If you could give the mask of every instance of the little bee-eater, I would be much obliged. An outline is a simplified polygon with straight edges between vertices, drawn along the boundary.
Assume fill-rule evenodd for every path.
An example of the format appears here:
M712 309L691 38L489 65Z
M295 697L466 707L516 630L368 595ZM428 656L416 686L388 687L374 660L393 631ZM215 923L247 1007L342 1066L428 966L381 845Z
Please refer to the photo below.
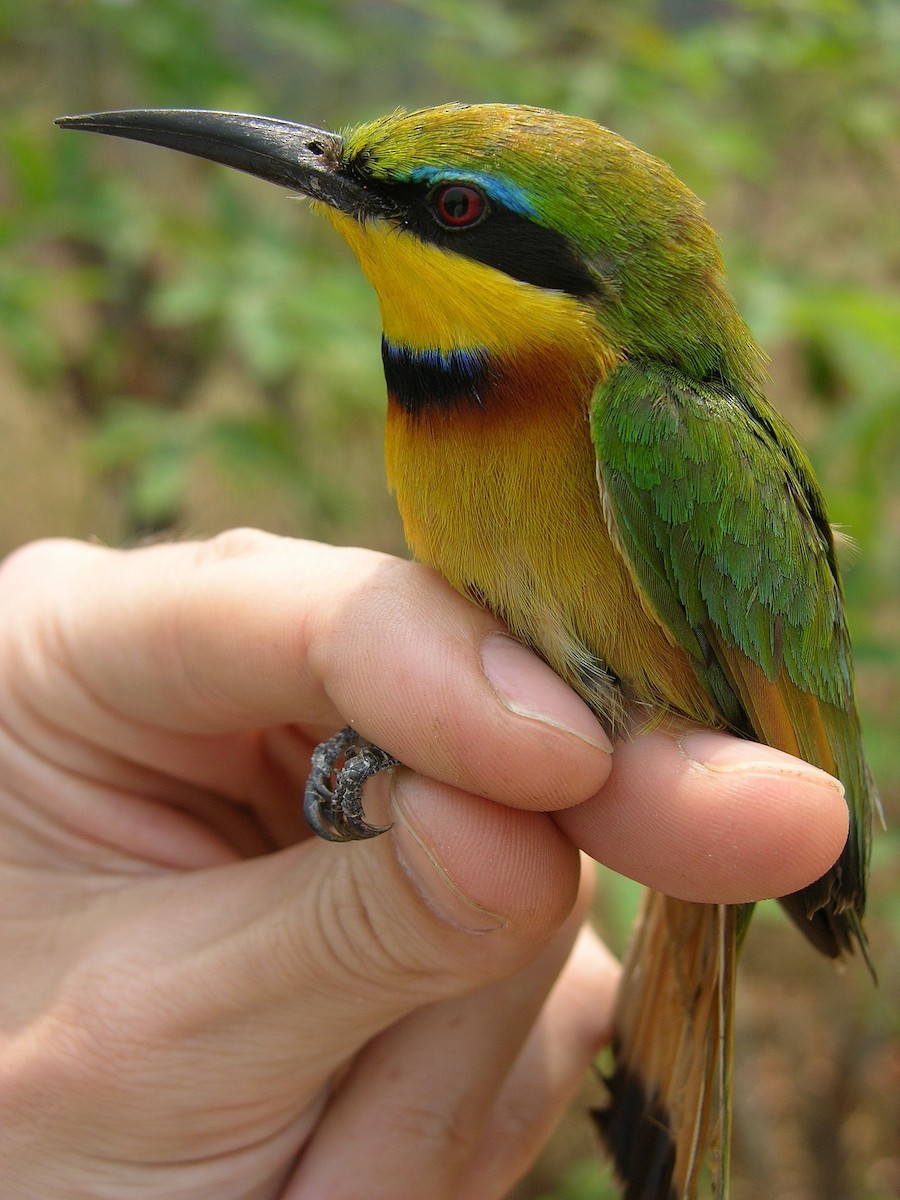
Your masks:
M816 949L836 960L866 944L862 924L874 792L863 756L833 536L810 464L785 422L764 396L760 353L726 289L718 245L698 202L666 165L590 121L529 107L451 104L383 118L340 135L280 120L207 111L126 111L65 118L59 124L169 146L267 179L310 197L352 248L380 299L387 392L386 467L412 552L464 594L496 614L582 697L613 736L667 714L724 729L802 758L841 779L849 807L851 831L840 859L819 881L780 902ZM608 1106L596 1116L629 1199L686 1200L695 1196L704 1160L712 1160L717 1197L726 1196L735 957L752 908L704 905L649 893L631 946L617 1008ZM306 811L316 831L337 841L379 832L365 822L357 788L367 774L394 761L347 730L319 751ZM342 754L348 757L337 796L327 784Z

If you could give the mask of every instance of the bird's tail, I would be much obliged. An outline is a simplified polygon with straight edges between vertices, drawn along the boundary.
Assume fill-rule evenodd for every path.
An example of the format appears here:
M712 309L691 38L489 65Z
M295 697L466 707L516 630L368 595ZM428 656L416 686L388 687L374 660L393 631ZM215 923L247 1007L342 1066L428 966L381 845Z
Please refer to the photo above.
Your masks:
M626 961L614 1024L612 1069L606 1078L610 1098L607 1106L593 1114L623 1184L625 1200L694 1200L705 1165L711 1168L715 1200L727 1198L735 971L739 933L745 928L750 909L692 903L648 892Z

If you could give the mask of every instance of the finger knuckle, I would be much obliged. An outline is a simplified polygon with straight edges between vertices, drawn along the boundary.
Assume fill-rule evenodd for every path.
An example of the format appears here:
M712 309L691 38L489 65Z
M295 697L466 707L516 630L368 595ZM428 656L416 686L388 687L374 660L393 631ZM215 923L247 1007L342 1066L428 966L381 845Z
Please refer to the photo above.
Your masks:
M197 555L200 562L215 562L250 556L271 551L284 540L277 536L252 527L239 527L222 532L207 540L197 544Z

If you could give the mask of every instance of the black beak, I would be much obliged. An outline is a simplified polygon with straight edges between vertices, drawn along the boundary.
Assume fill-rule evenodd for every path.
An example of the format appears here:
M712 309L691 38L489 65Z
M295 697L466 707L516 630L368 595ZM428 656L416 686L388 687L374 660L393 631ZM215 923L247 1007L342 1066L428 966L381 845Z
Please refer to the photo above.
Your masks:
M57 126L102 133L163 146L229 166L287 188L360 218L379 213L378 200L343 171L342 139L336 134L274 118L205 110L136 109L57 118Z

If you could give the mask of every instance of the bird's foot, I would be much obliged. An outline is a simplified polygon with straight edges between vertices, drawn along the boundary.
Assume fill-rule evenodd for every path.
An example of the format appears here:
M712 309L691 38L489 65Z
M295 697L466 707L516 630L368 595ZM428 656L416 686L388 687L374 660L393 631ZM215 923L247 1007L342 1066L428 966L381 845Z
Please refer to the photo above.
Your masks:
M382 771L398 765L398 760L360 736L354 729L348 727L317 746L313 752L310 773L305 789L304 816L311 829L324 840L342 842L371 838L386 832L391 826L375 826L366 822L362 799L362 788L369 778Z

